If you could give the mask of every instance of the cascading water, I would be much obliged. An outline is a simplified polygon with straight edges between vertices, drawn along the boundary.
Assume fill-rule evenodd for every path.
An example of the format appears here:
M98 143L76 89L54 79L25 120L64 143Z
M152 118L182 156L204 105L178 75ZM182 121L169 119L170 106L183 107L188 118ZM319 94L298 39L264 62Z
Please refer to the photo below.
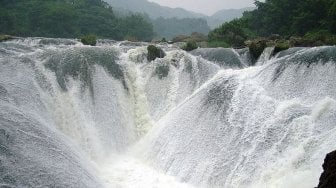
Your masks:
M171 45L161 45L168 56L151 62L147 61L146 43L119 42L103 40L95 47L84 46L75 40L63 39L27 38L0 43L0 186L9 187L119 187L132 188L155 187L163 188L190 187L312 187L317 185L323 159L326 153L334 149L336 134L336 47L300 48L283 51L270 59L267 49L261 62L253 67L247 50L219 49L198 49L189 54Z

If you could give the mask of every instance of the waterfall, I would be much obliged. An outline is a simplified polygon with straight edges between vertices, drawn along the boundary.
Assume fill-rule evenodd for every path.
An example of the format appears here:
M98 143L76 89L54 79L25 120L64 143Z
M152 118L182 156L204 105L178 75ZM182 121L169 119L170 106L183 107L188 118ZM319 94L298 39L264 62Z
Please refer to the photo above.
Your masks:
M126 187L134 188L153 187L208 188L253 187L312 187L317 185L324 155L335 148L336 128L336 47L292 48L272 56L273 50L267 48L255 67L252 63L248 49L197 49L189 53L180 50L177 46L160 44L167 55L151 62L147 60L147 43L137 43L100 40L95 47L85 46L73 39L23 38L0 43L0 186L15 187Z

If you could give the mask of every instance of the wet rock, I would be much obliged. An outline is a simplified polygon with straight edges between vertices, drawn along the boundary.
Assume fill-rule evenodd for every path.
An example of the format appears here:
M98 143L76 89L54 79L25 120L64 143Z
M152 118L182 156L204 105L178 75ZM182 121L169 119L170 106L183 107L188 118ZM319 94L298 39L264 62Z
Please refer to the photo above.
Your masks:
M290 46L289 42L284 40L279 40L281 41L277 41L274 48L273 55L277 54L279 52L286 50L290 48Z
M324 171L323 172L320 178L320 182L319 183L318 188L335 188L336 186L336 151L334 151L328 154L327 155L324 161L323 168Z
M246 44L248 47L252 56L254 59L258 59L263 52L266 47L268 46L267 44L267 40L265 39L258 39L260 40L247 41Z

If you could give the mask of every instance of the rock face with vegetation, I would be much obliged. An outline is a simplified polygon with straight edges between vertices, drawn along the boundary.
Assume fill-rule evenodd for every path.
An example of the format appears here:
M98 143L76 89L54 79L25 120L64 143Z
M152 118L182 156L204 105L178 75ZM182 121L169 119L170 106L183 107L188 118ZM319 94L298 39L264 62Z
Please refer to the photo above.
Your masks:
M276 51L284 49L288 47L296 47L330 45L336 45L336 0L318 0L314 1L300 0L267 0L263 2L259 1L255 1L257 9L250 11L244 13L243 17L223 24L223 25L209 33L209 46L218 47L240 47L244 46L244 41L249 40L260 40L257 38L265 38L269 37L273 42L273 46L275 46ZM252 48L256 47L254 56L258 56L259 52L259 44L252 43ZM276 38L272 38L276 33L277 37ZM286 41L276 41L280 39Z
M274 48L273 55L274 55L279 52L285 50L289 49L290 47L290 45L288 41L280 40L279 42L278 40L274 46Z
M254 59L258 59L263 52L266 47L267 47L267 43L266 40L262 39L259 40L247 41L246 44L249 48L251 54Z
M12 39L13 39L13 37L8 35L0 35L0 42L6 41Z
M335 188L336 186L336 151L334 151L328 154L327 155L324 161L323 168L324 171L323 172L320 178L320 182L319 183L318 188Z
M166 54L165 53L162 49L157 47L153 45L149 45L147 48L148 53L147 58L148 61L152 61L156 59L157 58L161 58L165 57Z
M291 47L296 47L290 45L290 41L288 40L278 39L274 39L271 37L267 38L260 38L252 40L245 41L245 45L249 48L251 54L254 59L257 60L263 52L266 47L274 47L273 54L274 55L281 51L286 50Z

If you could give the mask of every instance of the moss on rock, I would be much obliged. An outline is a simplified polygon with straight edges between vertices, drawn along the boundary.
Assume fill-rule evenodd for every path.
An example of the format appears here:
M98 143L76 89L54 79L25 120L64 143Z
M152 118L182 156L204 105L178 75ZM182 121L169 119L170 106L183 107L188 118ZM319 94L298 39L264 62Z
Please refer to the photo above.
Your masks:
M8 40L13 39L13 37L9 35L0 35L0 42L3 42Z
M93 74L95 70L95 65L99 65L103 67L113 78L120 80L126 90L128 90L125 79L122 67L117 62L119 54L114 48L95 48L91 47L87 48L80 47L76 47L72 49L61 50L55 51L50 51L44 55L46 59L45 67L49 69L55 73L58 83L62 90L67 91L67 84L69 80L69 77L80 80L83 88L89 88L93 94L93 86L92 82Z
M263 52L264 50L267 46L267 41L263 39L259 39L259 40L248 41L247 44L248 47L252 56L254 59L258 59Z
M290 45L288 41L280 41L276 42L274 49L273 54L274 55L281 51L286 50L290 48Z

